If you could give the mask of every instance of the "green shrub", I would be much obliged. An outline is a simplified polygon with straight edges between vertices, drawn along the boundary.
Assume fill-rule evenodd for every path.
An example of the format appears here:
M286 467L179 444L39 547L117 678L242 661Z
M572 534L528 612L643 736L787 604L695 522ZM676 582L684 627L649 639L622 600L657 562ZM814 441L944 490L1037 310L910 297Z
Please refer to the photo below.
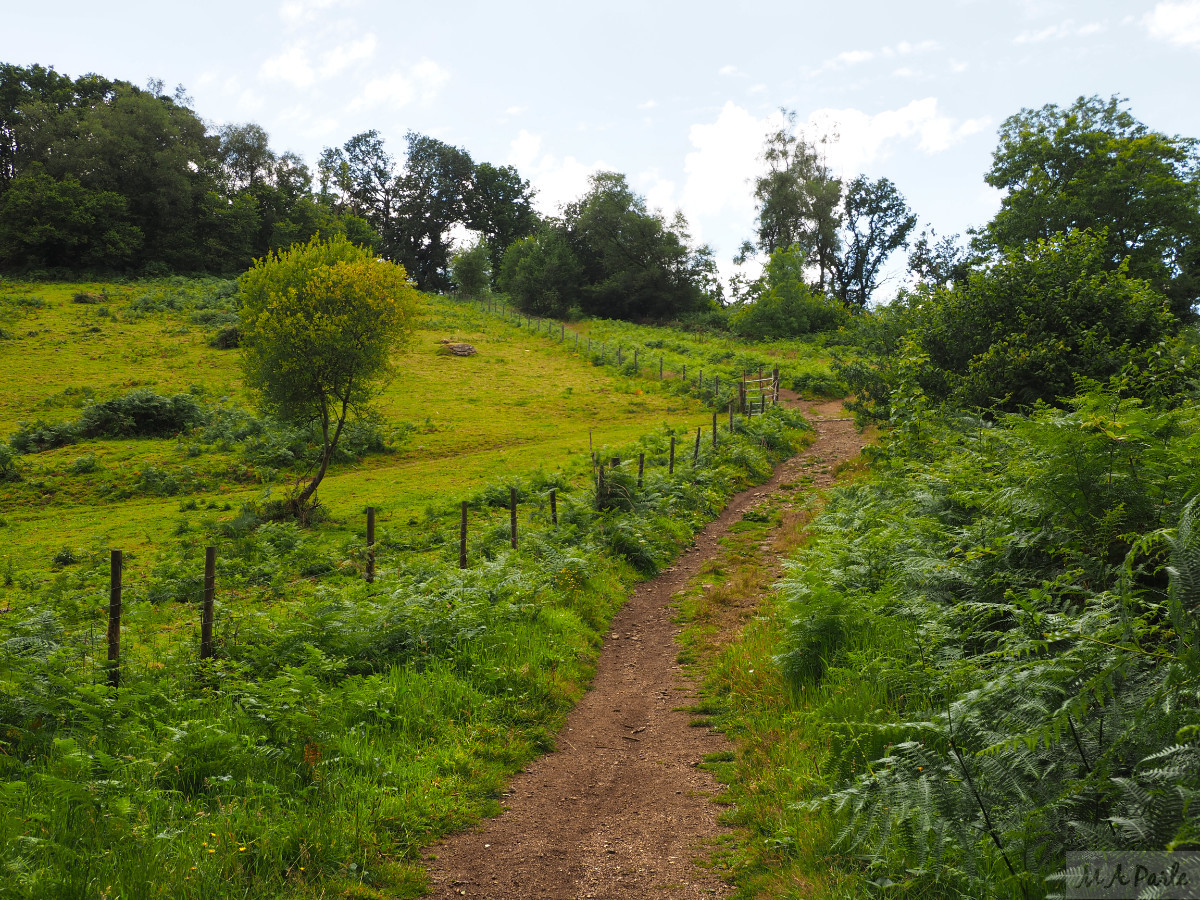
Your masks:
M36 453L76 443L80 437L78 425L74 423L66 423L48 424L39 419L31 423L19 422L17 431L8 439L12 449L20 453Z
M135 389L121 397L91 405L85 408L79 422L79 434L88 437L168 437L188 430L205 422L206 412L193 396L181 394L170 397L161 396L148 389Z
M239 327L235 324L231 324L222 326L209 340L208 345L214 349L225 350L238 348L240 344L240 332Z
M729 327L732 332L741 336L760 340L792 337L817 332L835 330L848 322L851 316L841 301L809 286L804 277L804 255L798 246L779 249L772 254L763 277L754 293L752 302L742 303L729 314Z
M15 451L9 444L0 443L0 482L8 482L20 480L20 474Z

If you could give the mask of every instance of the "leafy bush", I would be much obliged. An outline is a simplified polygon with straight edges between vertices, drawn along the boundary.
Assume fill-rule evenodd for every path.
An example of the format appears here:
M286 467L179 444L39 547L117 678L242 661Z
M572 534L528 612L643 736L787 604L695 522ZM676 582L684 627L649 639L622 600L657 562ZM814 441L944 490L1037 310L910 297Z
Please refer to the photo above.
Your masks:
M809 286L804 277L804 254L797 245L772 252L762 280L755 288L753 301L743 303L729 314L729 329L738 335L755 339L775 339L837 329L849 321L850 315L841 301Z
M6 444L0 443L0 482L12 481L16 481L20 480L20 473L15 454L13 448Z
M79 434L88 437L166 437L189 430L205 421L207 412L193 396L181 394L170 397L161 396L148 389L136 389L120 397L94 404L85 408L79 422Z
M74 423L48 424L39 419L31 423L20 422L17 430L9 439L10 446L19 453L35 453L76 443L79 439L79 427Z
M240 332L239 327L235 324L231 324L222 326L209 340L208 345L213 348L221 350L236 349L240 344Z
M912 338L913 347L925 358L915 357L919 385L935 400L948 399L967 406L1005 410L1030 409L1038 402L1054 404L1074 394L1081 376L1102 381L1123 371L1131 353L1152 346L1174 333L1178 325L1167 300L1144 282L1127 276L1125 267L1111 272L1103 238L1087 232L1074 232L1016 250L1008 250L991 269L973 274L964 285L929 291Z

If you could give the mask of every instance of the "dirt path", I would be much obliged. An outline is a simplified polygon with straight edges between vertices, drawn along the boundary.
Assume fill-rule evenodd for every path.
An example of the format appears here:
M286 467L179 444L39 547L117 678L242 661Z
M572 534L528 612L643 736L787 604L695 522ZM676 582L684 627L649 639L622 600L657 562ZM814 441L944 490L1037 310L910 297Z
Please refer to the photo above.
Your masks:
M656 579L642 583L616 617L601 654L593 683L557 738L557 751L535 760L512 780L502 815L472 831L453 836L432 849L429 871L431 895L438 898L617 898L628 900L730 896L730 885L694 863L709 842L728 831L717 823L719 808L707 799L719 790L710 773L696 767L706 754L731 749L724 735L706 728L689 727L690 714L680 709L695 702L695 686L678 665L672 599L718 550L718 541L743 514L782 485L806 474L817 489L832 482L834 465L855 455L863 442L837 403L809 404L784 395L785 403L801 406L817 428L818 438L804 453L780 465L768 482L734 497L721 515L698 535L694 545Z

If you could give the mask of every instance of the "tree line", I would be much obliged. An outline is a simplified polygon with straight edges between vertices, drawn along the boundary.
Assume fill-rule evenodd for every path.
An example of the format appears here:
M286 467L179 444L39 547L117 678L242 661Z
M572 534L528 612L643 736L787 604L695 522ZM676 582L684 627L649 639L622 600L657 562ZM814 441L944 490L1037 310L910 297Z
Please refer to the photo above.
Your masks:
M1166 298L1176 319L1187 319L1200 296L1200 169L1196 140L1157 132L1137 120L1120 99L1080 98L1069 106L1022 110L1004 122L985 182L1006 192L998 214L962 239L925 229L891 180L835 176L823 140L804 135L791 111L764 141L761 172L752 187L757 209L754 238L745 242L735 262L757 256L766 263L761 277L750 281L735 276L726 295L711 248L692 241L685 218L653 211L618 172L595 173L585 194L547 218L534 210L535 191L514 167L475 161L467 150L415 132L406 134L402 157L392 155L378 131L366 131L322 152L314 174L297 154L272 150L267 132L254 122L207 128L181 85L168 94L159 80L142 87L92 74L73 79L48 67L0 64L0 271L115 271L137 274L244 271L251 261L312 238L341 236L403 266L421 290L474 292L499 287L525 312L564 317L574 314L657 321L688 319L752 337L781 337L838 328L877 299L889 258L907 250L910 280L900 299L962 290L1024 248L1085 231L1098 242L1094 255L1105 272L1123 272ZM474 246L454 246L463 228L477 236Z
M514 169L474 162L467 152L427 136L409 133L404 165L397 165L374 130L358 135L320 155L315 186L313 172L297 154L273 150L266 130L254 123L206 127L182 86L168 94L160 80L143 87L93 74L73 78L39 65L0 64L0 271L100 271L155 275L176 272L241 273L256 259L319 234L341 236L403 264L422 290L447 290L451 229L460 224L478 231L499 251L535 228L531 186Z

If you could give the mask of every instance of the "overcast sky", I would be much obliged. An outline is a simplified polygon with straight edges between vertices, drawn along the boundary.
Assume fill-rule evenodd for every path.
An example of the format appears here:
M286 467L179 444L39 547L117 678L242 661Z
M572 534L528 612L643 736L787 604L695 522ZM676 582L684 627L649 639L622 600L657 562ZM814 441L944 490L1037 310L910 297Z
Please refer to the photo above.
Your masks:
M676 2L611 0L607 3L383 2L376 0L210 0L204 4L59 2L9 4L0 33L0 61L49 65L70 76L93 72L142 84L152 77L185 86L199 115L212 124L253 121L266 128L277 151L293 150L314 165L323 146L339 145L358 132L376 128L399 157L407 130L422 132L467 149L476 161L515 165L539 190L539 206L548 213L583 192L590 171L619 170L667 216L682 208L696 237L713 245L724 268L742 240L753 236L751 186L764 136L780 107L793 108L811 133L837 133L829 157L841 174L891 177L921 219L945 235L988 221L1000 199L983 181L1000 122L1023 107L1070 103L1080 95L1124 96L1140 120L1163 132L1200 137L1200 0L1113 2L1106 0L944 0L940 2Z

